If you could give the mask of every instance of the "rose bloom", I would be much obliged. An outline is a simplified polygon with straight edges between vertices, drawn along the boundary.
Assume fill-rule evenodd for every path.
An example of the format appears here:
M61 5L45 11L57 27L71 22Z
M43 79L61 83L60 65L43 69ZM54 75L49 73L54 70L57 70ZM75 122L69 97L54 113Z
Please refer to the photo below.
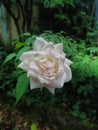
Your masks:
M65 82L66 82L70 81L72 77L72 73L70 67L69 67L72 63L72 61L71 61L64 56L66 56L64 52L63 51L63 45L62 43L54 45L52 42L48 42L42 38L41 37L37 37L35 41L34 47L33 50L26 52L23 53L20 58L21 62L18 67L26 71L27 71L27 76L30 77L30 88L33 89L37 88L41 88L45 87L46 88L52 93L54 93L55 88L62 88Z

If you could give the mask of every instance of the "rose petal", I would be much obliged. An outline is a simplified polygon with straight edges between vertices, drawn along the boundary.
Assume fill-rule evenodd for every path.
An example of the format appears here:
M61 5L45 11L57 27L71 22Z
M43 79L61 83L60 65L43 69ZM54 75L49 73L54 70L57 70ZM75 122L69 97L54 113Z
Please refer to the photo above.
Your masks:
M35 63L34 61L30 62L29 67L29 69L30 69L35 72L38 73L40 72L40 69L38 67ZM41 74L42 73L40 73L40 74Z
M64 55L59 53L53 49L52 49L48 52L48 56L49 55L54 58L57 59L63 60L61 61L64 62L65 60L65 53Z
M37 75L37 77L38 81L42 84L49 84L49 80L45 79L42 75Z
M70 81L72 77L72 75L70 67L68 65L64 64L65 73L63 70L62 72L60 71L56 79L53 80L50 84L50 86L55 88L59 88L63 87L64 83Z
M65 57L65 61L67 65L71 65L73 62L66 58Z
M63 52L63 44L61 43L59 44L54 45L55 50L59 53L62 54Z
M43 46L47 44L48 44L48 42L42 38L41 37L37 37L35 41L34 48L35 51L40 51Z
M42 88L40 84L39 83L34 81L30 78L30 89Z
M63 85L65 81L65 77L64 72L60 72L56 79L55 79L51 81L50 80L49 86L51 86L51 88L59 88L63 87Z
M33 60L33 58L40 56L46 56L46 53L41 51L27 51L29 52L25 52L21 55L20 59L21 61L28 60Z
M20 68L26 71L27 71L27 67L28 68L22 61L18 66Z
M27 51L29 52L25 52L21 55L20 60L22 60L30 58L32 55L33 51Z
M45 44L42 48L41 50L49 50L54 49L54 47L53 43L47 43L49 44Z
M29 69L27 72L27 76L33 79L36 79L37 75L38 74L33 71Z
M63 68L64 66L64 71L66 75L65 82L66 82L70 81L72 77L72 73L70 67L66 64L64 62Z
M27 66L28 66L33 62L36 60L39 60L40 57L45 57L47 54L43 52L35 52L33 51L32 53L30 52L23 53L21 57L20 58L21 61Z
M46 88L53 94L54 94L55 88L47 87Z

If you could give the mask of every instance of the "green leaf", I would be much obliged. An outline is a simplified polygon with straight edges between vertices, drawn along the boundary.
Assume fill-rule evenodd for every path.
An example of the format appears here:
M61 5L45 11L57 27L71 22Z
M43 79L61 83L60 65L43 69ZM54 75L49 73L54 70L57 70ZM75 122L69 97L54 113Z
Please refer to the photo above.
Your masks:
M16 56L16 53L13 53L9 54L6 58L4 62L5 63L9 61Z
M66 0L65 3L71 5L72 7L76 7L75 6L73 2L73 0Z
M20 37L25 36L30 36L32 35L28 32L21 34Z
M74 117L78 117L80 113L80 111L78 110L76 110L72 112L72 114Z
M83 112L81 112L79 116L80 116L81 119L86 119L86 114Z
M19 42L15 45L15 49L18 49L22 47L23 45L24 47L24 42Z
M16 57L16 60L19 59L22 54L23 53L29 50L31 48L28 46L26 46L22 48L18 53Z
M98 58L94 58L96 59L93 59L90 65L90 71L92 74L93 75L97 78L98 78Z
M16 104L18 102L25 93L26 92L29 85L29 77L28 79L26 74L22 74L18 79L16 87Z
M37 128L36 124L32 123L31 126L31 130L37 130Z
M33 39L34 38L30 37L26 39L25 43L28 45L31 43L32 43Z

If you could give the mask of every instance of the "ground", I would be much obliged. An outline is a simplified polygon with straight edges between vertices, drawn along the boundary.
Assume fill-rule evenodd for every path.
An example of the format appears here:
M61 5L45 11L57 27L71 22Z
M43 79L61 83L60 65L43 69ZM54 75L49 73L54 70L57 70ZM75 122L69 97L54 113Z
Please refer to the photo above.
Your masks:
M37 110L35 111L32 107L32 112L30 112L30 109L25 108L24 104L23 106L21 105L17 106L14 104L13 103L11 108L11 105L6 104L2 102L0 104L0 130L31 130L31 126L32 124L36 124L37 128L37 130L98 130L98 127L87 127L80 124L80 122L76 122L78 121L72 119L68 121L66 117L61 112L61 114L56 112L55 114L55 112L51 114L47 114L47 112L46 110L42 110L42 112L40 111L41 113L38 117L34 115L38 115ZM43 116L42 119L39 119L39 116ZM39 110L38 111L39 113Z

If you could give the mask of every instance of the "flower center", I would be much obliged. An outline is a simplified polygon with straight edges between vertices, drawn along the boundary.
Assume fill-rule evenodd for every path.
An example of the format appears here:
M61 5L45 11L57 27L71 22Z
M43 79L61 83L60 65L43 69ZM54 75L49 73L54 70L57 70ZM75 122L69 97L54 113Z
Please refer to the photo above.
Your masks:
M56 61L57 60L49 56L46 57L41 57L36 60L36 63L37 65L40 69L44 77L48 79L55 79L56 77L56 75L58 71L58 62Z

